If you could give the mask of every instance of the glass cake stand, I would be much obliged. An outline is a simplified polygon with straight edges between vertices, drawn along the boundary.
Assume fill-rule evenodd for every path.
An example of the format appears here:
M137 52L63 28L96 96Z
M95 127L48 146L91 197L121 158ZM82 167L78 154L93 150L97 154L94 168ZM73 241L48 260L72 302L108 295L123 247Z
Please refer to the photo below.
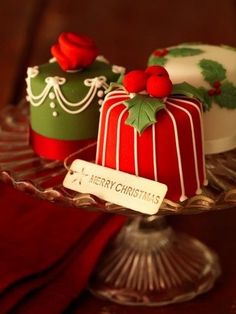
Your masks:
M217 255L205 245L197 240L186 235L176 233L167 223L165 219L166 215L192 214L225 209L236 206L236 150L206 157L206 167L209 184L203 190L202 194L193 197L181 203L176 203L165 199L157 215L151 216L146 216L115 204L109 203L90 194L84 194L72 191L63 187L62 182L67 171L62 162L45 160L35 155L29 144L28 115L28 107L24 101L17 106L6 106L0 112L0 181L9 182L16 188L36 196L42 199L88 210L97 210L109 213L123 214L130 217L129 221L122 229L107 249L98 264L90 283L90 291L97 296L109 299L115 302L128 305L136 305L157 306L189 300L211 289L221 272ZM74 157L93 161L96 149L96 141L67 160L68 166Z

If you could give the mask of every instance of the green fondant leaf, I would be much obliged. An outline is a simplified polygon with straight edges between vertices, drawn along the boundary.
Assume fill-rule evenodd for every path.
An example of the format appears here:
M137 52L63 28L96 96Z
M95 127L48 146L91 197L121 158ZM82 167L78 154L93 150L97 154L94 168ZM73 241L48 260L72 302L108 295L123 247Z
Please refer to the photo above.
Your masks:
M236 107L236 86L235 86L230 82L229 81L225 81L221 86L221 94L217 95L214 96L214 100L218 103L220 107L224 107L230 109L235 109Z
M212 105L213 98L212 97L208 95L208 91L204 87L200 87L199 86L198 91L200 94L202 98L203 106L204 111L209 111Z
M231 50L236 52L236 47L235 47L228 45L221 45L221 47Z
M109 87L105 90L105 94L106 94L115 89L119 89L117 88L122 89L124 90L124 86L120 83L116 82L118 83L113 82L111 83L110 83Z
M178 47L180 48L175 48L169 49L169 51L168 55L174 57L184 57L198 55L204 52L203 50L196 48L182 47Z
M203 101L202 93L200 93L198 89L186 82L182 82L184 83L174 84L172 92L172 94L179 95L185 95L185 96L198 98L199 100Z
M202 70L202 73L204 77L205 81L210 82L208 83L212 84L216 81L221 81L225 79L226 77L226 71L224 67L219 63L215 61L207 59L202 59L199 63L200 66Z
M125 74L123 73L121 73L117 81L118 84L122 84L123 80Z
M163 100L152 97L145 95L137 95L134 97L124 102L128 109L129 113L129 115L126 121L126 124L136 128L136 129L139 133L140 134L149 126L153 124L157 121L156 118L156 114L159 110L163 109L165 105L164 104Z
M166 57L159 57L152 54L149 59L148 62L148 66L157 65L159 65L164 66L168 60Z

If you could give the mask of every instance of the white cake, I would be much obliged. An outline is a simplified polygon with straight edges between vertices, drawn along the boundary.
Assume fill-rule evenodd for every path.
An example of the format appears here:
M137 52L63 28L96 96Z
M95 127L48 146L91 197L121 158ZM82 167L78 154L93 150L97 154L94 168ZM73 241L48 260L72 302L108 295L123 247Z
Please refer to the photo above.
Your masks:
M204 116L205 154L209 154L218 153L230 150L236 148L236 55L236 48L225 46L219 46L200 44L183 44L165 49L158 49L153 52L148 61L149 65L160 64L164 66L167 70L173 83L180 83L184 81L198 88L204 100L205 105Z

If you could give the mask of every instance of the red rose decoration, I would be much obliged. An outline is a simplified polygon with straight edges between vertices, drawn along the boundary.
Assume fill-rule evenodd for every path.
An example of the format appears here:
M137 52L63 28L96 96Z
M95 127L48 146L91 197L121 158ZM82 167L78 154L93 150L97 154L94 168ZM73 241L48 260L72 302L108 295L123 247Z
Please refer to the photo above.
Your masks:
M51 53L56 59L60 66L64 71L77 70L81 68L85 68L89 66L89 65L93 63L98 54L98 49L94 41L89 37L82 35L78 35L74 33L70 32L65 32L60 35L58 39L58 43L57 43L51 47Z

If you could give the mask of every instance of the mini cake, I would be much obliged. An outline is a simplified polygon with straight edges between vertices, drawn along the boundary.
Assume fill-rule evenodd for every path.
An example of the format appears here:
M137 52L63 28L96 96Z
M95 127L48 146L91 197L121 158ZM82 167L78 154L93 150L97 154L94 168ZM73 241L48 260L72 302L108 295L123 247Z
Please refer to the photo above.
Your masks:
M167 198L174 201L182 201L191 196L201 193L201 186L206 183L204 161L202 125L202 107L199 100L191 97L179 96L180 92L193 95L193 90L186 83L173 86L167 72L163 67L147 67L146 72L139 70L130 72L125 75L123 81L124 86L117 85L115 89L110 91L106 96L101 109L100 123L98 137L96 162L101 165L160 182L168 186Z
M218 46L202 44L182 44L177 46L162 49L158 49L153 52L149 58L148 65L164 65L170 74L172 79L173 83L177 83L185 81L197 88L202 97L204 104L204 113L203 117L205 144L205 150L206 154L220 153L236 148L236 55L236 48L228 46Z
M28 68L27 87L27 99L30 103L30 125L31 129L30 140L35 152L39 155L48 159L63 160L65 157L97 138L100 105L104 94L104 90L108 87L109 83L117 81L123 68L109 65L105 58L98 56L98 50L93 40L85 36L79 36L73 33L63 33L59 36L58 43L51 48L51 52L54 57L50 62L42 65Z

